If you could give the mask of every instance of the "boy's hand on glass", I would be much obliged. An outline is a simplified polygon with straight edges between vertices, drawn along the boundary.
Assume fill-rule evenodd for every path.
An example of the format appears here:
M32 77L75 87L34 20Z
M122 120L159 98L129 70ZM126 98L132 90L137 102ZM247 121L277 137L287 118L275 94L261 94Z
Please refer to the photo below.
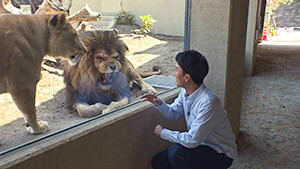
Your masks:
M163 103L161 99L156 96L152 94L147 94L142 96L141 95L141 99L144 99L141 101L148 101L152 103L157 105L158 106L162 105L162 103Z

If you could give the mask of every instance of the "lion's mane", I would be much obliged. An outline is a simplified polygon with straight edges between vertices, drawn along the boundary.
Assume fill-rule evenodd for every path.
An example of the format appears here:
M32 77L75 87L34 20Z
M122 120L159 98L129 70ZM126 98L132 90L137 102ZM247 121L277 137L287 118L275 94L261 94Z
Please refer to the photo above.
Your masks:
M97 81L103 81L103 74L106 72L101 72L95 67L94 62L94 56L97 51L105 50L109 54L113 51L111 50L117 51L118 55L119 62L124 62L125 58L125 55L128 50L128 48L123 41L119 39L117 30L96 30L98 31L93 31L82 33L80 36L83 42L88 50L80 59L76 66L69 66L68 64L64 64L64 81L66 84L66 92L67 106L70 110L75 102L74 97L75 91L81 91L87 94L96 90L98 90Z

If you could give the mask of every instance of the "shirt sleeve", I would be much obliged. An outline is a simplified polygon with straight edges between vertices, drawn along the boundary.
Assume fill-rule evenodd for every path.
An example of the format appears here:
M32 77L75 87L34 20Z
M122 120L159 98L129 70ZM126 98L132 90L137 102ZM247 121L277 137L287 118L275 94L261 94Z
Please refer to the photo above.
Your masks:
M195 111L199 111L196 113L198 114L193 122L192 122L190 130L186 132L173 131L168 129L163 129L161 133L161 138L169 141L174 143L178 143L185 147L190 148L194 148L200 145L206 138L211 132L218 122L218 115L216 114L215 107L212 106L211 103L207 102L203 104Z
M154 106L157 111L164 117L169 120L175 120L182 116L184 112L182 102L182 91L181 91L178 96L172 104L168 104L163 101L162 105L159 106L155 105Z

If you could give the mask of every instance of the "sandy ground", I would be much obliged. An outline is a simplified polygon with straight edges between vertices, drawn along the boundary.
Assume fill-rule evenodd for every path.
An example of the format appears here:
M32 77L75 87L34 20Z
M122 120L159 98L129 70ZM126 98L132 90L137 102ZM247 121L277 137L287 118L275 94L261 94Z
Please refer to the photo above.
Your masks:
M300 110L300 45L296 46L263 44L258 47L259 51L254 76L245 78L243 93L243 101L242 106L240 136L237 140L239 157L234 162L231 168L235 169L248 168L256 168L260 169L271 168L275 169L290 168L299 168L300 164L300 148L299 144L300 136L300 120L299 116ZM50 130L47 134L57 131L85 120L80 118L77 113L68 111L64 106L64 86L62 77L60 75L63 71L43 65L42 78L38 85L37 92L37 111L38 119L50 122ZM175 62L174 57L178 52L183 50L183 38L163 36L158 36L154 37L148 36L144 38L134 39L130 37L123 38L130 50L128 57L136 67L138 71L144 71L151 70L153 65L160 65L163 69L163 75L173 75ZM42 136L31 135L26 132L24 125L24 121L11 99L9 94L2 94L0 97L0 133L1 141L0 152ZM142 95L136 87L133 91L135 97Z

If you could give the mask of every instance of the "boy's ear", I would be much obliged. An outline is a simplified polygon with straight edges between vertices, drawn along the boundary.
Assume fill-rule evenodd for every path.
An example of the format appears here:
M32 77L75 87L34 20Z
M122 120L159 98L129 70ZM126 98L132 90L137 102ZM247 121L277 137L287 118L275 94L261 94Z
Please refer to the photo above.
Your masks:
M189 82L187 81L192 80L190 75L186 73L184 76L185 82Z

